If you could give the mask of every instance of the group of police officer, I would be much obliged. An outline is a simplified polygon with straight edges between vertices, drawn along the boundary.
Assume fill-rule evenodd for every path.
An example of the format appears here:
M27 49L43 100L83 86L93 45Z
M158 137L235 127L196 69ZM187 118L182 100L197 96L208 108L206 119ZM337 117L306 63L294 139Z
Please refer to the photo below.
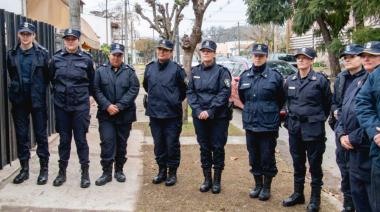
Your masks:
M342 191L344 195L344 211L380 211L380 195L375 190L380 187L380 81L380 42L374 41L363 46L355 44L347 45L341 55L346 70L339 74L334 85L334 97L330 89L330 83L325 74L311 70L316 53L312 48L300 48L295 54L298 71L284 79L281 73L267 65L268 45L255 43L252 48L252 67L242 73L238 86L239 97L244 104L242 117L251 169L255 184L248 196L264 201L270 198L272 180L277 174L275 152L280 124L279 112L286 104L287 114L284 126L288 129L290 152L293 160L294 176L294 191L282 204L286 207L305 203L304 188L307 158L311 177L311 195L307 211L319 211L323 172L321 165L326 142L325 122L330 115L329 123L336 133L337 149L337 162L342 174ZM99 123L102 174L96 181L96 185L101 186L111 181L114 166L114 178L120 182L126 181L123 169L126 159L126 148L132 122L136 121L136 109L135 100L139 91L139 83L133 68L123 62L124 46L116 43L112 44L108 63L102 65L95 71L91 56L79 47L80 30L66 29L63 36L64 48L55 53L49 62L47 50L35 42L35 26L25 21L18 30L19 44L9 51L7 58L8 71L10 79L9 96L16 133L21 170L14 180L16 184L21 183L29 178L30 141L29 136L29 117L31 113L41 170L36 183L41 185L47 183L49 154L47 139L46 91L50 82L53 86L56 129L60 136L59 153L59 172L52 185L61 186L66 180L66 169L69 161L72 135L75 141L81 169L81 188L90 187L89 168L89 150L86 137L89 125L90 96L94 97L98 105L97 116ZM200 187L201 192L211 191L216 194L221 192L221 177L225 162L225 145L227 141L229 121L232 117L232 105L228 102L231 91L231 76L229 70L215 62L217 44L211 40L202 41L200 48L202 63L193 67L188 78L183 68L172 60L173 42L162 39L156 49L157 59L146 66L142 85L147 93L144 102L154 142L154 151L159 173L151 180L155 185L164 182L167 187L177 183L177 172L180 162L180 135L182 127L182 101L187 97L192 113L193 122L200 149L201 166L203 170L204 180Z

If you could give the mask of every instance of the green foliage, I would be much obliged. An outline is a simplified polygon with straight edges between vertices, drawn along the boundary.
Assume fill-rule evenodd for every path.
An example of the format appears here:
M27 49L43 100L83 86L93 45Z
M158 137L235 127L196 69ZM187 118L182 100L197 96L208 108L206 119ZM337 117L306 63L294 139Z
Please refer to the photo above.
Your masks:
M283 25L285 21L291 17L292 13L292 6L290 0L264 0L266 1L258 0L244 0L248 7L247 11L248 21L249 23L254 25L257 24L267 24L272 23L276 24Z
M352 39L354 43L363 44L369 41L379 40L380 36L380 28L376 28L364 27L353 32L352 37Z
M110 46L106 44L102 44L100 48L103 53L108 56L110 52Z

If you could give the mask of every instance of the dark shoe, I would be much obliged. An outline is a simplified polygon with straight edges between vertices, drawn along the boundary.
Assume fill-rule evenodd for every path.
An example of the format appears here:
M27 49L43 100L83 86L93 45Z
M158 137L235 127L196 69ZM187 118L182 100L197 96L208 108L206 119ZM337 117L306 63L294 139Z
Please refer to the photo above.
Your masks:
M100 186L105 185L107 183L112 181L112 162L106 162L102 161L101 163L103 172L101 176L95 181L95 185Z
M68 163L63 161L59 161L59 170L58 175L53 182L53 186L61 186L66 180L66 171L67 165Z
M350 197L344 197L343 205L343 209L342 212L355 212L355 209L352 198Z
M19 184L23 182L29 178L29 160L20 160L20 163L21 169L18 175L14 178L13 183L15 184Z
M222 170L214 170L214 176L212 188L212 192L213 194L217 194L221 192L221 178Z
M299 204L303 204L305 203L304 190L304 186L299 184L295 184L294 187L294 193L290 195L287 199L283 200L282 204L284 207L288 207L293 206Z
M87 164L82 164L81 167L81 178L80 187L83 188L87 188L89 187L91 183L90 184L89 171L89 165Z
M152 181L153 184L157 184L161 183L165 181L167 177L167 167L165 166L159 166L159 171L157 175L157 176L154 177Z
M169 168L168 178L166 179L165 184L167 186L171 186L175 185L177 181L177 177L176 172L177 174L177 168L171 168L173 167Z
M272 177L264 176L264 182L263 187L259 195L259 200L264 201L268 200L270 197L270 192L272 180Z
M263 186L263 176L261 175L254 175L255 185L255 187L250 191L249 196L252 198L258 198L260 193Z
M318 212L320 207L320 201L321 189L320 187L318 188L312 188L310 200L310 202L307 207L307 211L310 212Z
M40 172L37 180L37 184L39 185L43 185L47 183L48 179L48 160L44 159L40 159Z
M119 182L124 182L126 181L126 177L123 172L123 168L126 161L126 158L122 158L124 159L120 159L116 160L115 165L115 171L114 175L115 179Z
M204 179L205 177L204 181L200 187L200 191L202 192L206 192L210 190L212 187L212 176L211 169L203 169Z

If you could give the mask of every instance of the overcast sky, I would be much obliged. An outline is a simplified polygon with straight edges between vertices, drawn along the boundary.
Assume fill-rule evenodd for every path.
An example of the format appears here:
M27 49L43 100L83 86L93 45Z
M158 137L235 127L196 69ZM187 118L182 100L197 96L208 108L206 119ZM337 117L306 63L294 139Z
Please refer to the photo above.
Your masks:
M216 2L212 2L208 8L204 17L203 30L204 30L213 26L221 26L226 27L237 26L238 22L242 25L246 25L246 6L242 0L216 0ZM184 16L184 20L180 23L180 35L186 34L190 34L193 23L194 18L191 0L190 3L183 11ZM82 0L85 2L84 9L84 13L87 14L93 10L98 10L105 9L105 0ZM138 23L134 23L141 37L153 37L153 30L149 28L148 23L144 20L141 19ZM130 8L134 11L134 6L137 1L142 5L144 12L146 16L151 16L151 8L146 4L144 0L129 0L130 4ZM125 2L123 0L109 0L109 8L115 7L117 4ZM171 6L172 0L161 0L158 2L162 3L169 2ZM155 33L155 37L157 37L157 33Z

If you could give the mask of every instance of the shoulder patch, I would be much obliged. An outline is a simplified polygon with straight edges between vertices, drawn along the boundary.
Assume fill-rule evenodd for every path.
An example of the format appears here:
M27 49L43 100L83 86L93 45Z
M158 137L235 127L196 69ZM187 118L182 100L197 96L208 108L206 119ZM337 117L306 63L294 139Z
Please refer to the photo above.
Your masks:
M42 50L46 52L48 52L48 50L46 48L39 44L37 44L37 48Z
M89 52L83 51L82 51L84 54L88 56L92 59L93 57Z
M321 71L319 72L315 72L318 73L318 74L323 76L327 79L329 79L329 77L325 72Z

